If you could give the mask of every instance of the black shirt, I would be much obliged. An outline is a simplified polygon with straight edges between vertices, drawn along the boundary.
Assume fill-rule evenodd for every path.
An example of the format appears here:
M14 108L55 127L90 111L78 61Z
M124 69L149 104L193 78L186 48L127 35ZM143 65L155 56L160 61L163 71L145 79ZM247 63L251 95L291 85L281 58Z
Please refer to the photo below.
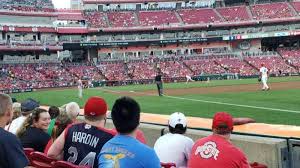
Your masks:
M162 75L156 75L155 80L157 82L161 82L162 80L161 81Z
M24 148L33 148L35 151L44 152L44 150L47 144L51 137L44 131L40 129L33 127L29 127L20 139L22 144Z
M0 128L0 168L23 168L27 166L29 162L28 161L25 154L24 154L22 146L20 142L15 135L6 131L2 128Z

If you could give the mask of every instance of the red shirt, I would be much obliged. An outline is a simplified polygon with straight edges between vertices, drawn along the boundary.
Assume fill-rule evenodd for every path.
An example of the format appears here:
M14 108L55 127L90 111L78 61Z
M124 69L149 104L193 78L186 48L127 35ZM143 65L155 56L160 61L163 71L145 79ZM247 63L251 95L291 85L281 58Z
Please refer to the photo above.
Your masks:
M143 132L139 129L138 129L136 133L136 139L142 143L145 144L147 144L147 142ZM117 134L117 132L115 128L111 130L116 134Z
M220 136L216 135L212 135L207 137L206 137L199 140L193 146L190 158L188 162L188 167L191 168L207 167L212 168L249 168L249 165L246 157L244 153L239 149L232 144L227 140Z

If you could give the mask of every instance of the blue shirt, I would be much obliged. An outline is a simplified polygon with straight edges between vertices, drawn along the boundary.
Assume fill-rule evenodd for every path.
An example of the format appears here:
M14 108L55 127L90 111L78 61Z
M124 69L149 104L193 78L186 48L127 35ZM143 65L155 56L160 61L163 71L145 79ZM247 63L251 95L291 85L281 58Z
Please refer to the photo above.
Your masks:
M0 128L0 168L22 168L26 167L29 163L23 151L22 145L15 135L11 133L6 131L2 128Z
M161 168L160 163L160 161L158 157L153 149L143 144L136 139L130 136L121 135L117 135L106 143L103 147L101 151L98 159L99 161L99 168L111 168L115 167L124 168Z

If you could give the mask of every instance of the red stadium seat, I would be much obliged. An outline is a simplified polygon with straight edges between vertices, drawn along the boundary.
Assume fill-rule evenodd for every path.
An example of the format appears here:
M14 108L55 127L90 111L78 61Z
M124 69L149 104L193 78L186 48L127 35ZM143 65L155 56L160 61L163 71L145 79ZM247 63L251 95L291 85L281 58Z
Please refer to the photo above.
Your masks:
M31 155L30 154L34 152L34 149L32 148L24 148L24 150L23 148L24 152L30 163L31 166L32 161L31 163L32 158L31 160Z
M55 161L56 161L56 160L49 157L45 154L40 152L34 152L30 154L32 166L38 168L51 168L53 167L51 163Z
M161 161L161 167L164 168L176 168L176 164L174 163L162 163Z
M81 166L75 165L69 162L65 161L55 161L57 162L52 162L53 168L91 168L88 166Z

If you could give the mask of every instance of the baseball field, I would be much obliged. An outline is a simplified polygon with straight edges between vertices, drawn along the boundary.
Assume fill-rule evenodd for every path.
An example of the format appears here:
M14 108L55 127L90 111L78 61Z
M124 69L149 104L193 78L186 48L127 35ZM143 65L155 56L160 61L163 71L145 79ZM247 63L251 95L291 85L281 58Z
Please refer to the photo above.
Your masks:
M44 89L33 92L12 94L11 96L17 98L18 102L28 98L32 98L38 100L43 105L53 105L60 106L71 101L78 102L82 108L85 101L91 96L99 96L103 97L107 100L110 110L116 98L123 96L130 96L134 98L140 103L142 111L146 113L166 114L170 114L176 111L186 113L184 115L205 118L212 118L215 112L220 111L225 111L230 113L235 117L249 117L255 119L257 122L266 123L292 125L296 125L300 126L300 77L285 77L269 78L270 91L261 91L260 83L255 79L229 80L219 80L207 82L177 83L164 83L164 96L160 97L157 94L156 85L135 85L115 87L102 87L86 89L83 92L84 96L81 100L77 96L78 92L76 88L60 89Z

